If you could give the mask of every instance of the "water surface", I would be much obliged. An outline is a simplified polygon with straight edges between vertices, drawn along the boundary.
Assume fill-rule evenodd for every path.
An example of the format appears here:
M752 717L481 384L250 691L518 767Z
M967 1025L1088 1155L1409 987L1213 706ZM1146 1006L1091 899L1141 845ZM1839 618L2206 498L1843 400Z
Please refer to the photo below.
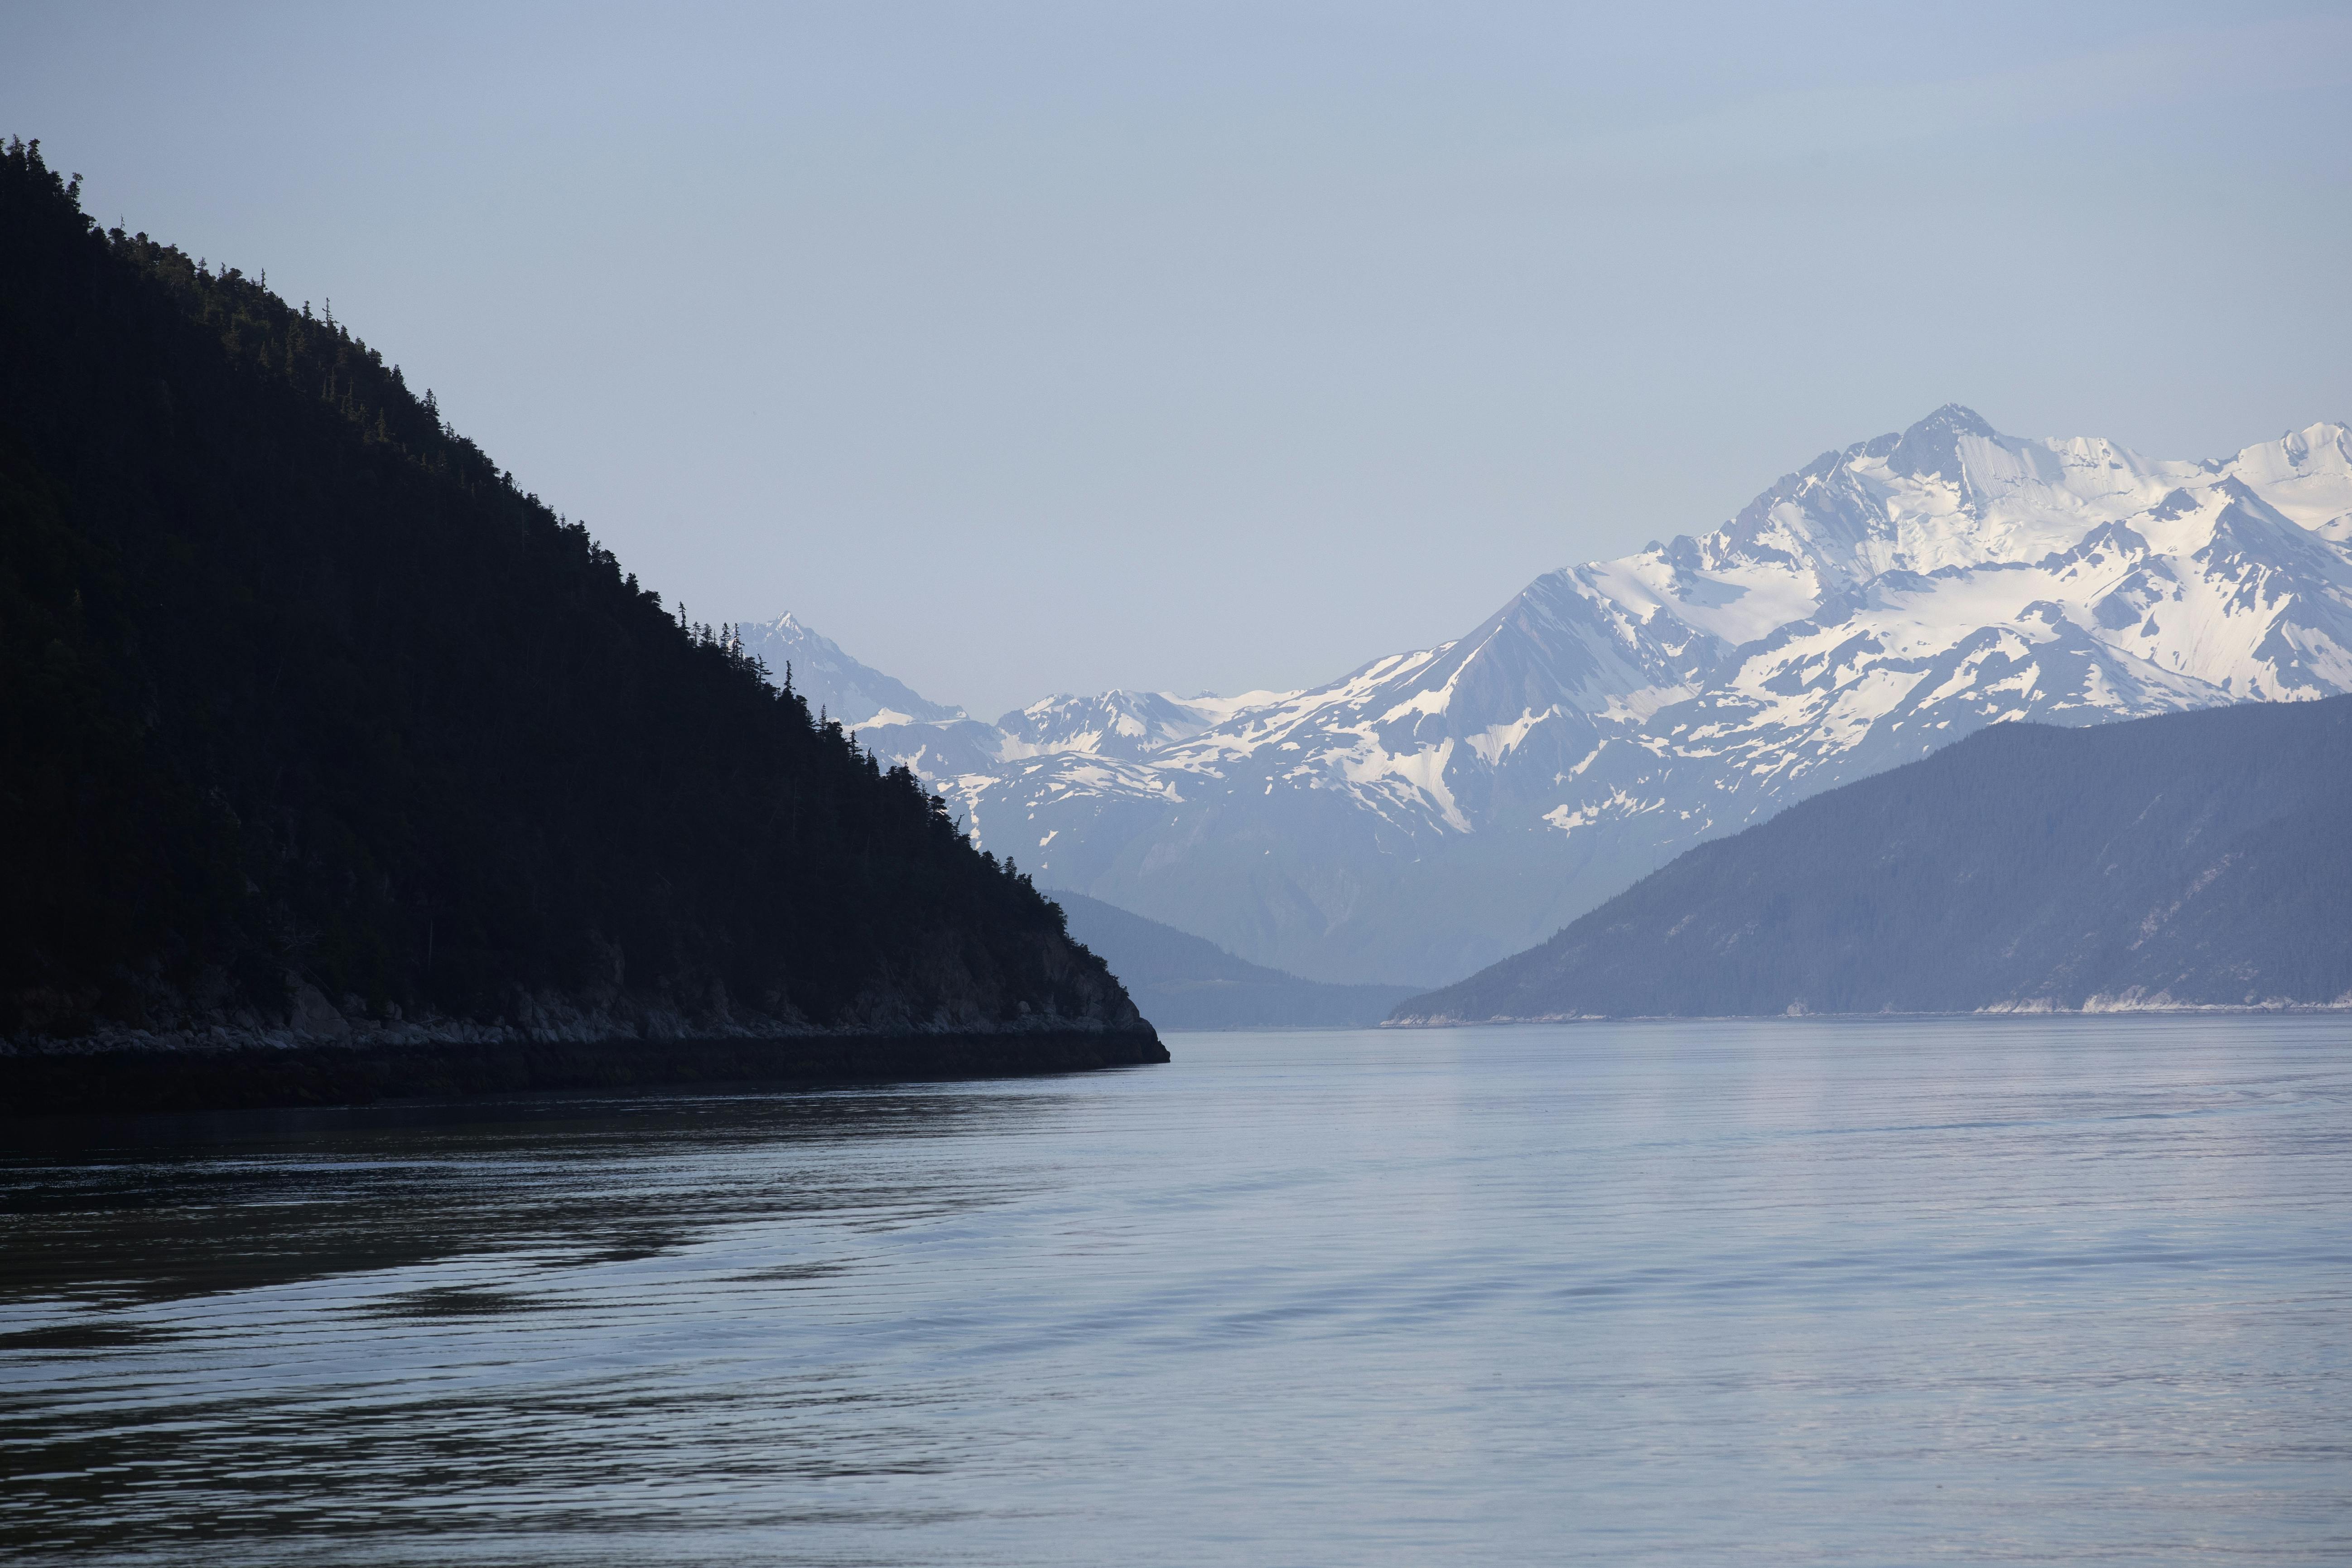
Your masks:
M1173 1066L1055 1078L797 1093L686 1093L6 1127L0 1167L0 1555L135 1563L2323 1563L2352 1554L2352 1026L2333 1018L1707 1025L1173 1037Z

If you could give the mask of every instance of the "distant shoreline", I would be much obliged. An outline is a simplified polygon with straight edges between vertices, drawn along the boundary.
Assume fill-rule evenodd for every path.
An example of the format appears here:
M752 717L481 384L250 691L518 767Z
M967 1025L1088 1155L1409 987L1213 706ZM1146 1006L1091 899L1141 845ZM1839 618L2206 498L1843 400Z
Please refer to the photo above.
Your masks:
M1164 1063L1171 1058L1149 1026L1139 1028L891 1036L838 1033L773 1038L499 1042L484 1045L234 1047L216 1050L21 1050L0 1058L0 1118L349 1105L421 1096L470 1096L545 1090L649 1088L717 1082L814 1084L1023 1075Z
M1478 1018L1428 1016L1384 1019L1375 1026L1385 1029L1431 1029L1512 1026L1643 1023L1787 1023L1950 1020L2166 1017L2208 1016L2289 1016L2352 1014L2352 1000L2318 1003L2115 1005L2075 1007L2000 1005L1974 1009L1937 1011L1790 1012L1708 1015L1654 1014L1634 1015L1570 1014Z

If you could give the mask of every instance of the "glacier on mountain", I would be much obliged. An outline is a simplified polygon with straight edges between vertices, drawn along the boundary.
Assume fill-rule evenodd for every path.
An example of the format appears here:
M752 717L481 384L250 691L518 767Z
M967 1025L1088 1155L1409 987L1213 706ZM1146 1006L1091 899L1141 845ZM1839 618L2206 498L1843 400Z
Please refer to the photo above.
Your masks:
M2215 461L2150 460L2104 440L2011 438L1954 405L1902 431L1826 454L1776 483L1719 529L1540 576L1462 639L1384 658L1317 689L1223 699L1118 691L1045 700L986 724L924 700L823 644L831 707L877 753L917 768L989 847L1021 859L1044 885L1073 889L1205 937L1256 962L1324 981L1443 984L1535 942L1697 841L1735 831L1803 796L1917 757L1991 723L2022 720L2073 725L2233 701L2301 700L2352 690L2352 432L2323 423Z

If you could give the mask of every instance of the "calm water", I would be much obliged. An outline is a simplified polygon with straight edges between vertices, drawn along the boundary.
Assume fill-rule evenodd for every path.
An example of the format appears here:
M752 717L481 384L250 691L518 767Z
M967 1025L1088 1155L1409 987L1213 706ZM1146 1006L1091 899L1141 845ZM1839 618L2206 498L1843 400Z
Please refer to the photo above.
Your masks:
M1625 1026L1174 1037L1174 1066L1067 1078L805 1094L680 1095L6 1129L0 1183L0 1556L141 1562L1249 1564L2340 1562L2352 1558L2352 1025L2290 1019Z

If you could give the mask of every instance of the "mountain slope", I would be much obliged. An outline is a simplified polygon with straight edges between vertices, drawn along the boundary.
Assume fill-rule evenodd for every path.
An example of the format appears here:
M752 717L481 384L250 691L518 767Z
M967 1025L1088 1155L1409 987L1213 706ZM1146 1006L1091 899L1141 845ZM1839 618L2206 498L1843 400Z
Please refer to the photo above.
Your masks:
M1452 979L1534 942L1696 843L1734 832L1811 795L1915 759L1997 721L2080 725L2234 702L2324 698L2352 687L2352 433L2322 424L2212 461L2151 460L2099 439L2006 437L1968 409L1948 405L1910 427L1824 455L1781 479L1719 529L1539 577L1466 637L1433 649L1382 658L1318 689L1208 704L1128 694L1039 705L982 743L950 748L919 723L872 734L886 754L912 758L982 840L1048 878L1214 940L1250 959L1323 980Z
M97 233L33 147L0 154L0 1036L210 1042L368 1037L451 1040L1066 1026L1149 1036L1126 994L1025 880L973 848L909 773L887 773L704 628L685 627L585 534L520 489L347 329L140 236Z
M1056 890L1050 895L1065 910L1071 935L1108 962L1153 1024L1161 1028L1199 1029L1366 1026L1376 1024L1413 992L1407 986L1323 984L1249 963L1206 941L1080 894Z
M1527 952L1397 1008L1399 1022L1544 1017L1955 1011L2001 1008L2352 1003L2352 696L2309 703L2248 705L2076 730L2001 723L1927 759L1817 796L1733 837L1698 847Z
M780 681L789 673L793 686L812 706L851 730L875 722L951 722L966 717L961 710L928 700L899 681L853 658L834 643L788 613L771 622L739 626L732 634L743 655L760 659Z

